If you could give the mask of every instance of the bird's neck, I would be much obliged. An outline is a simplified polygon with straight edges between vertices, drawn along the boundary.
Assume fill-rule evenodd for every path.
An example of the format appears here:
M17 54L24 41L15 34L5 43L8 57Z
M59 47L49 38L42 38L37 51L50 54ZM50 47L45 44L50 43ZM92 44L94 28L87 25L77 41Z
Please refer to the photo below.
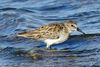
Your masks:
M69 26L65 23L64 22L64 26L68 34L69 33L70 34L71 32L72 34L72 32Z

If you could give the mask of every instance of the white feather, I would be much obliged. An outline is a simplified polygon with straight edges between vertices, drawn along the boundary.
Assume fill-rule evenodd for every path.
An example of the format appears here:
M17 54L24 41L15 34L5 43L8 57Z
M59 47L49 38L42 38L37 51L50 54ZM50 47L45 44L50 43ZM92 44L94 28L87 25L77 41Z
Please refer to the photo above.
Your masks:
M43 42L47 43L47 46L45 47L49 48L51 45L61 43L68 39L69 34L68 36L68 34L64 35L62 33L58 39L47 39Z

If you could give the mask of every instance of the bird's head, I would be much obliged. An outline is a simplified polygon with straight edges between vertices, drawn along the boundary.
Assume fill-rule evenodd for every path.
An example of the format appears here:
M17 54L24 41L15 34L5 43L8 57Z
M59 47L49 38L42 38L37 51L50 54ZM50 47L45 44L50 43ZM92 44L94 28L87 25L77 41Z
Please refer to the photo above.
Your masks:
M75 21L71 20L67 21L64 23L65 25L68 29L69 33L76 31L78 31L84 34L86 34L80 29L79 29Z

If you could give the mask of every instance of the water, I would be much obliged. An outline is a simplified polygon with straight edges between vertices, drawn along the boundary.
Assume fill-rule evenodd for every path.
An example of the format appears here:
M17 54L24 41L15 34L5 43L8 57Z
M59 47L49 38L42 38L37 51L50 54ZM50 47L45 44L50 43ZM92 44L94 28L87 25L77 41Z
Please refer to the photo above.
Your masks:
M0 65L2 65L2 67L9 67L6 65L14 65L22 63L24 66L24 64L29 67L31 67L28 65L34 65L32 66L36 67L39 65L43 67L53 65L50 67L63 67L61 66L73 67L92 66L92 67L96 66L100 66L100 43L100 4L100 0L77 0L42 0L44 1L38 0L0 0L0 50L1 48L0 55ZM71 35L79 35L77 36L72 37L69 40L61 44L55 45L51 47L58 49L60 51L48 52L47 50L43 50L43 51L39 53L46 53L42 56L47 55L49 55L41 59L35 60L29 57L22 56L18 56L18 57L14 54L12 54L17 52L15 51L20 49L23 50L30 52L31 49L34 48L38 48L43 49L45 48L45 44L44 43L35 41L31 39L22 38L18 37L15 37L16 34L20 32L32 30L43 25L56 22L58 23L60 22L64 22L65 20L69 20L72 19L76 21L78 25L78 26L87 34L83 36L79 36L82 34L78 32L75 32ZM66 50L68 51L63 52L62 49ZM53 57L55 56L50 56L52 54L57 56ZM92 35L87 35L89 34L91 34ZM59 55L61 54L62 56Z

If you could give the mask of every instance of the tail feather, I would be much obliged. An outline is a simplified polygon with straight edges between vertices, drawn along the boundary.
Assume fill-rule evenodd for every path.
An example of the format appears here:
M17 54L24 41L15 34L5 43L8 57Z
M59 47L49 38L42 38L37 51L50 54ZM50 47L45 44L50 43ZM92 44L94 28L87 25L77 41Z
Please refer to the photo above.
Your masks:
M36 40L41 38L42 37L41 34L40 34L36 32L21 32L23 33L18 33L18 35L17 36L29 38L36 39Z
M32 36L32 34L28 32L21 32L20 34L19 32L17 36L24 37L30 38L29 37L31 38Z

